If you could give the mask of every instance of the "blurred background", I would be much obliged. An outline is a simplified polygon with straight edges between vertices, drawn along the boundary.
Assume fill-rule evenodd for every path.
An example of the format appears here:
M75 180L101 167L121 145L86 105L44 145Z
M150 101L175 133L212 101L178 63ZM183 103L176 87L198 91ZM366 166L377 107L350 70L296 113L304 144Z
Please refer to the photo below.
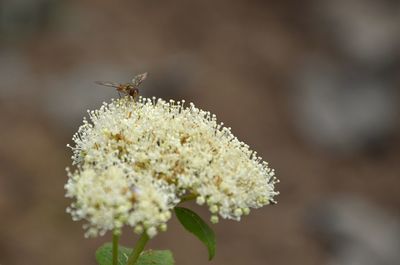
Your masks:
M170 223L169 230L154 238L149 247L173 250L177 264L250 264L267 264L392 265L400 263L400 144L399 110L400 96L400 0L342 0L266 1L260 0L178 1L34 0L0 0L0 264L95 264L94 251L102 243L110 240L110 235L95 239L83 239L82 223L75 223L64 211L70 201L64 198L65 167L70 165L71 152L66 147L89 109L96 108L118 94L112 89L95 85L94 80L127 82L136 74L147 71L149 76L142 88L142 95L193 101L199 107L214 112L242 140L247 143L275 168L280 179L278 204L255 211L240 222L223 221L214 227L217 235L218 246L216 259L208 263L206 250L197 239L183 230L174 218ZM123 244L131 246L137 240L128 229L123 236ZM206 220L209 216L207 210L190 206L197 209Z

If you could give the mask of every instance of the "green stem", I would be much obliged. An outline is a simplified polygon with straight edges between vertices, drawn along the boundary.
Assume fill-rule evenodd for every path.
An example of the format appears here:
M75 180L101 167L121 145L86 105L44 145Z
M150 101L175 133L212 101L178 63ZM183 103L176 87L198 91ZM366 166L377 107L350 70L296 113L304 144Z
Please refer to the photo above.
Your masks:
M118 244L120 236L119 233L115 233L113 234L112 243L112 247L113 263L111 264L115 265L118 265Z
M140 237L137 243L131 253L126 264L127 265L134 265L138 259L144 248L146 244L149 240L150 239L145 231Z
M185 195L181 197L181 199L180 203L182 203L192 200L196 199L197 195L195 194L190 193L190 194Z

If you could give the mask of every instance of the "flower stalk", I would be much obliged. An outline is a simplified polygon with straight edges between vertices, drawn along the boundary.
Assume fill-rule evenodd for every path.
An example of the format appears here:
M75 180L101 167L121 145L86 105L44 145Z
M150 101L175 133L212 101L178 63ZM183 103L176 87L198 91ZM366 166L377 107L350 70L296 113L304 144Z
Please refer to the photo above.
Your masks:
M143 251L146 244L149 240L150 239L146 232L144 232L140 237L137 243L133 249L130 255L126 264L129 265L135 265L140 255Z
M180 202L181 203L182 203L196 199L197 195L192 193L185 195L181 197Z
M120 234L118 233L113 233L112 244L112 253L113 257L112 259L113 265L118 265L118 250Z

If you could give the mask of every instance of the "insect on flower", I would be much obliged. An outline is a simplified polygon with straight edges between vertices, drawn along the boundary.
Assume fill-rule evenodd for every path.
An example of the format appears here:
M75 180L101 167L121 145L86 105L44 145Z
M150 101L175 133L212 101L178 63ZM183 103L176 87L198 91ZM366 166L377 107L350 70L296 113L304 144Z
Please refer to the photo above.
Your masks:
M109 82L95 81L95 83L101 85L116 88L116 89L120 94L120 92L130 96L134 99L138 98L139 90L138 88L142 82L147 78L147 72L142 74L137 75L132 79L130 83L125 83L125 84Z

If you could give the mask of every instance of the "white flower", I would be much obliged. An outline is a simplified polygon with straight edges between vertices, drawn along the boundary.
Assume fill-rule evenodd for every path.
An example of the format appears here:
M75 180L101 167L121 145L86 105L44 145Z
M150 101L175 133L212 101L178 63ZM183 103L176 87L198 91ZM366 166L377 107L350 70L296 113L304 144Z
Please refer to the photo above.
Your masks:
M90 228L87 232L88 236L98 234L103 234L108 230L120 229L128 218L129 214L129 209L131 209L135 198L135 193L129 188L133 185L120 168L116 167L112 167L101 172L97 172L93 169L89 168L70 176L69 180L65 187L67 191L67 197L75 197L76 200L69 209L72 215L75 220L86 219L90 220Z
M104 103L101 109L89 112L90 122L86 119L73 138L73 164L77 166L76 172L72 174L66 186L67 196L76 199L70 210L74 219L85 219L89 222L88 227L89 235L103 234L105 231L119 229L124 225L135 227L135 231L140 232L145 230L149 236L153 236L160 230L164 230L171 215L170 211L176 206L182 196L189 194L197 196L196 202L201 205L206 203L212 213L212 222L218 222L217 214L224 218L239 220L241 216L249 213L251 208L258 208L271 202L278 192L274 191L274 185L277 181L273 170L245 144L232 135L231 130L218 123L215 116L197 108L192 104L188 107L184 107L184 101L180 102L141 98L136 102L129 97L125 97L108 104Z

